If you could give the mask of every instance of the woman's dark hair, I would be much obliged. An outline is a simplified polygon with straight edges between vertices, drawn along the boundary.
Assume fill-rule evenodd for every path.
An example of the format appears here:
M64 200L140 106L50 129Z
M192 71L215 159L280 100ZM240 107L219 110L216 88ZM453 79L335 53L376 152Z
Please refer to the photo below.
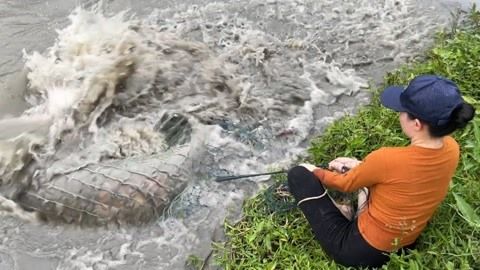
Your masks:
M472 120L475 114L475 108L471 104L467 103L463 103L460 107L456 108L452 113L450 117L450 121L446 124L440 126L432 125L428 123L427 124L429 132L432 137L442 137L446 135L450 134L456 130L465 127L470 120ZM408 117L411 119L416 119L416 117L408 113ZM426 124L426 122L420 119L419 120Z

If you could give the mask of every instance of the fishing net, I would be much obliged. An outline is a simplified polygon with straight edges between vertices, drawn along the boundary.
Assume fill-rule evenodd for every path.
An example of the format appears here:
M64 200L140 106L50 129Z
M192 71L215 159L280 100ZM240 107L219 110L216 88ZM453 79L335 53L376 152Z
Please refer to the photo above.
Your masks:
M276 213L284 213L288 212L297 207L295 200L290 193L288 185L286 179L281 179L283 180L278 180L270 186L260 195L264 202L267 214ZM346 205L355 210L357 203L358 192L353 192L347 193L332 189L327 188L328 194L330 198L340 205ZM329 166L325 164L320 164L316 167L326 168Z
M289 191L287 181L277 182L273 184L262 193L261 196L264 202L267 214L278 213L284 213L288 212L298 207L295 200ZM348 193L344 193L333 189L328 189L328 195L338 204L351 206L354 210L357 203L357 192Z
M288 212L297 207L295 200L289 191L287 181L281 181L273 184L268 188L264 191L262 195L267 213L271 214L272 213L283 213Z

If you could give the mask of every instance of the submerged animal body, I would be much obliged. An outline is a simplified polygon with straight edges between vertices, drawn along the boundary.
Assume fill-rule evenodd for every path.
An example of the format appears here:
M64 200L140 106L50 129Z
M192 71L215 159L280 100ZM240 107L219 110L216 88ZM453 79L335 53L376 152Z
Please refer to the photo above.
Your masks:
M161 215L164 208L168 206L173 197L185 187L191 161L188 157L190 148L188 144L183 146L173 147L160 155L156 155L103 162L96 164L90 164L72 171L55 175L49 179L38 179L39 184L35 185L21 193L16 200L23 207L40 213L42 217L49 220L86 225L99 225L112 223L123 224L136 224L149 222Z
M123 158L105 158L97 162L87 161L76 167L69 165L79 163L70 161L68 152L62 154L61 147L55 152L60 156L50 161L34 156L34 145L41 142L38 136L23 134L14 139L0 141L0 202L0 210L23 219L36 218L56 222L62 222L87 226L93 226L111 224L140 224L150 222L161 216L164 209L169 206L173 198L185 188L193 170L194 153L200 149L193 149L191 141L191 129L186 119L177 114L171 115L165 114L157 125L158 134L165 134L170 144L164 151L142 156L127 156ZM0 127L5 124L0 121Z

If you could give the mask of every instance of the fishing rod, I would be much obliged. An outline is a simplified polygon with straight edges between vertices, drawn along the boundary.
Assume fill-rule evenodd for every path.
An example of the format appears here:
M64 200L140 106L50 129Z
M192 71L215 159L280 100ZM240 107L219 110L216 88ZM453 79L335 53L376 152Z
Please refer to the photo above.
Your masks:
M281 171L277 171L265 173L250 174L231 176L216 176L218 177L214 180L217 182L222 182L234 180L244 178L260 176L271 175L286 173L289 171L287 170L279 170ZM349 170L349 168L345 166L343 166L341 172L342 173L344 173ZM327 168L328 166L324 164L320 164L322 165L318 165L315 167L323 168Z
M217 182L221 182L239 179L242 178L254 177L259 176L270 175L286 173L289 172L286 170L280 170L282 171L277 171L266 173L248 174L244 175L230 176L219 176L214 180Z

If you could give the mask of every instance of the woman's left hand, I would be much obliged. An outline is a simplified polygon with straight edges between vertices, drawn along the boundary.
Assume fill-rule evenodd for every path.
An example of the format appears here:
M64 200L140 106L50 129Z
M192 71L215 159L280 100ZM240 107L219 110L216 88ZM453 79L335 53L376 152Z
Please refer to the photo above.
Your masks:
M354 158L342 157L340 157L333 160L329 163L329 169L332 169L338 172L344 173L344 172L353 168L357 166L362 162Z

